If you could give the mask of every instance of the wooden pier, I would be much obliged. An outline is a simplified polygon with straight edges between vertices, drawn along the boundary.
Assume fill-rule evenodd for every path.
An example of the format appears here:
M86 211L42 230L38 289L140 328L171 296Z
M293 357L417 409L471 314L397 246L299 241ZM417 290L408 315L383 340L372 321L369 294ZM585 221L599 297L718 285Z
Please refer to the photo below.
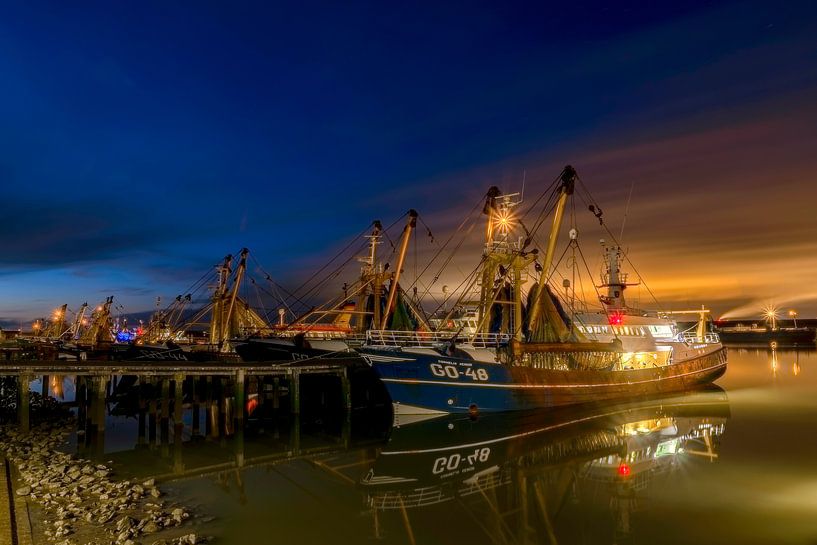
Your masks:
M251 382L257 392L264 393L268 388L270 396L262 395L258 397L259 404L269 400L278 408L281 385L286 384L289 401L289 412L294 415L300 414L302 409L301 381L304 376L338 377L340 384L341 409L351 410L350 370L361 364L357 358L334 358L287 363L246 363L167 361L81 361L11 360L0 363L0 376L17 376L18 391L17 418L22 430L30 429L30 399L29 384L37 378L41 378L45 395L50 375L77 376L77 401L86 400L79 413L80 421L88 417L95 429L104 428L106 399L110 397L116 385L116 377L136 376L143 385L148 384L156 391L161 392L160 400L171 400L171 385L173 393L172 402L162 402L159 418L167 422L169 407L173 405L175 423L181 421L182 394L185 388L196 398L202 393L208 403L215 401L218 405L219 416L223 419L224 399L230 397L235 408L234 428L242 428L246 410L248 386ZM157 415L156 399L146 402L152 406L145 408L150 415ZM194 421L198 420L198 403L193 403Z
M0 362L0 377L6 377L5 386L17 389L16 417L21 430L27 431L53 413L36 411L39 391L31 392L32 382L42 380L42 396L57 396L55 386L75 387L75 395L67 395L63 405L71 407L76 417L68 421L78 457L127 469L136 479L163 482L207 476L235 489L241 498L245 496L245 467L270 467L300 459L322 470L334 459L342 459L344 464L370 462L385 433L374 436L367 411L355 413L358 422L363 417L365 434L352 439L352 384L365 368L356 357L294 362L285 364L257 363L162 361L68 361L12 359ZM14 495L7 462L0 457L0 482L5 488L0 497L0 543L31 544L32 540L25 499ZM123 418L131 420L131 426L120 426Z

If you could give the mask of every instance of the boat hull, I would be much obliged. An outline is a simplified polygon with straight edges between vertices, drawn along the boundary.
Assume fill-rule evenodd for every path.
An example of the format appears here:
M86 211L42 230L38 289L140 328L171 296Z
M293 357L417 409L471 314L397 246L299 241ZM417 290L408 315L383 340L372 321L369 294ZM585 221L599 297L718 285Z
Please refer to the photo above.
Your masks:
M234 342L234 348L242 360L246 362L275 362L288 363L317 358L348 358L353 354L344 342L336 340L314 340L297 342L291 337L273 338L252 338Z
M752 346L762 346L767 347L774 343L778 346L783 347L802 347L815 348L815 331L810 328L796 328L769 330L753 330L748 328L746 329L719 330L718 334L722 342L726 344L730 344Z
M390 394L396 414L429 414L440 413L512 411L554 407L644 396L681 391L712 382L726 371L726 350L719 346L711 350L702 350L700 355L681 362L659 367L616 371L596 370L577 370L565 371L481 362L457 358L363 348L361 352L377 372Z

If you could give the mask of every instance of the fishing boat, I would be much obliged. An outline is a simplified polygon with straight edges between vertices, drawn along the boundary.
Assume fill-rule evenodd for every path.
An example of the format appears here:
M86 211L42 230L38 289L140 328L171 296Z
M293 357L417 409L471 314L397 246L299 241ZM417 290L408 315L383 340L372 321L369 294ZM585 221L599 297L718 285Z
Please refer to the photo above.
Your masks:
M165 309L157 308L146 325L134 330L124 330L119 320L113 320L111 313L113 297L109 298L95 309L87 321L84 316L86 304L78 313L74 329L78 332L60 348L73 358L139 361L238 361L232 341L235 337L247 335L269 328L266 320L239 295L246 274L249 251L244 247L236 258L230 254L214 267L215 279L210 272L192 286L189 294L177 296ZM199 308L189 309L202 293L213 289L207 296L209 300Z
M549 282L555 253L567 205L579 179L575 170L567 165L544 195L549 198L530 230L514 216L514 210L522 201L518 194L503 195L497 188L491 188L486 196L483 211L487 217L485 246L480 263L475 271L473 285L480 285L477 332L461 338L459 332L405 332L382 329L367 331L367 342L358 351L372 364L391 395L395 414L442 414L452 412L479 412L528 410L679 391L715 380L726 371L726 352L715 336L691 335L635 351L622 341L633 317L622 314L606 316L613 340L602 341L579 328L579 321L569 316ZM542 260L538 249L532 246L538 228L552 210L551 228ZM568 249L578 246L578 231L574 226L569 233ZM591 203L589 210L603 223L601 208ZM523 292L528 279L534 280L525 297Z
M772 329L767 327L736 324L737 325L719 326L717 330L720 337L724 343L729 344L749 346L760 346L769 347L773 342L776 346L785 347L800 347L815 348L815 329L806 327L794 328L782 328Z
M349 357L352 351L349 342L353 337L354 330L349 326L349 319L354 309L353 307L347 311L337 314L332 322L312 324L307 323L283 324L283 313L281 313L281 322L261 334L234 339L231 342L240 358L247 362L273 362L290 363L294 361L319 357L324 358Z
M32 335L19 334L14 340L14 346L29 357L37 359L56 359L60 354L60 350L65 341L75 338L75 334L79 329L79 322L75 320L71 325L67 319L68 305L64 304L53 312L52 317L39 319L32 322ZM84 313L87 303L80 309L80 314Z
M115 342L115 336L113 330L112 309L114 302L114 296L109 296L91 311L90 318L86 318L86 313L88 309L88 304L84 303L76 314L74 324L68 332L64 334L59 344L59 359L80 360L90 359L95 360L106 360L110 359L111 350Z
M608 343L618 341L622 344L624 366L631 362L637 364L648 358L665 366L670 357L683 360L696 357L699 338L712 347L722 343L717 333L710 331L709 310L705 308L685 310L666 310L650 311L629 305L625 296L627 289L640 283L628 281L628 273L623 272L624 251L619 245L609 243L602 238L603 266L600 283L596 288L600 290L599 300L601 307L596 313L585 310L570 313L571 323L578 331L590 340ZM674 317L682 315L697 315L697 319L681 331ZM566 297L570 310L576 306L574 298Z
M372 231L367 234L367 254L357 260L362 264L359 277L354 282L344 285L343 293L304 313L288 323L285 321L286 309L279 309L279 323L258 334L230 340L236 351L244 361L274 361L283 363L314 358L349 358L365 340L365 332L371 329L412 330L418 323L426 330L430 329L421 310L413 306L400 287L400 279L408 246L416 227L418 213L409 209L396 251L396 266L392 267L378 255L378 246L382 244L383 228L379 220L372 222ZM329 277L334 277L338 272L333 270Z
M721 321L716 322L718 334L724 343L748 346L762 346L814 348L817 341L817 333L813 327L803 326L797 327L796 311L790 311L790 315L794 317L793 326L780 326L778 322L777 309L771 306L763 310L763 317L766 323L761 325L756 322L749 323L745 320Z
M180 295L164 310L157 310L140 336L132 343L121 345L115 359L159 361L195 361L238 360L233 339L269 329L268 322L239 295L246 275L249 250L245 247L239 252L237 261L232 254L228 254L215 268L216 280L208 303L195 310L188 317L184 317L185 311L195 298L192 294ZM200 280L190 290L205 289L206 283ZM195 340L190 332L195 329L200 330L200 338Z

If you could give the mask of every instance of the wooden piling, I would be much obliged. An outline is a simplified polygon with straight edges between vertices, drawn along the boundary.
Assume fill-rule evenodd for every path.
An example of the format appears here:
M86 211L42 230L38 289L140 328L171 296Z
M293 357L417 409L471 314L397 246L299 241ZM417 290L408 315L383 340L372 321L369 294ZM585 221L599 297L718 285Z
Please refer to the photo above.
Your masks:
M273 409L277 417L277 412L280 407L280 378L276 376L273 379Z
M31 376L27 374L20 374L17 382L18 390L18 423L21 431L25 433L30 432L30 404L29 385L31 380Z
M185 378L183 374L177 374L174 378L174 402L173 409L174 431L174 435L173 439L174 443L180 445L182 441L182 437L184 425L183 420L183 387Z
M138 380L139 384L137 389L138 401L138 420L137 443L137 447L143 447L146 443L146 421L147 403L145 397L145 385L146 377L143 375L139 375Z
M157 398L158 392L156 386L156 382L154 378L150 378L150 399L148 405L148 442L152 447L156 445L157 429L157 423L158 413Z
M343 368L340 372L341 387L342 401L344 410L348 412L351 410L352 406L351 393L350 380L349 380L347 368Z
M234 430L238 430L239 428L243 428L245 418L246 402L246 395L245 372L242 368L236 371L234 379L235 383L234 388L235 407L234 408Z
M106 414L106 396L108 389L109 382L103 377L94 377L95 384L94 391L95 394L93 410L94 414L94 424L96 431L104 434L106 426L105 418Z
M87 384L87 377L79 375L76 379L76 392L77 414L77 431L82 433L80 435L87 435L87 419L88 407ZM78 438L78 444L82 442Z
M290 381L289 389L290 401L290 408L291 414L298 415L301 413L300 398L300 372L295 369L291 369L288 374Z
M290 456L295 456L299 455L301 450L300 441L300 415L296 413L292 417L290 421L291 426L290 431Z
M221 438L221 443L224 444L228 432L226 419L227 407L227 401L225 397L224 379L220 377L214 377L214 383L217 400L217 407L218 413L217 426L218 434L217 436Z
M192 376L192 414L191 437L194 438L200 436L200 388L201 384L200 377L196 376Z
M101 457L104 453L106 421L106 397L108 385L108 380L102 376L93 376L91 380L92 387L91 392L92 397L90 410L91 416L91 423L88 441L96 455Z
M162 378L160 381L160 404L161 402L159 427L160 433L160 445L165 445L169 444L169 440L170 400L170 382L169 378Z
M218 436L217 432L214 432L214 428L217 428L217 421L214 417L213 392L212 376L207 376L204 378L205 382L205 395L204 393L206 410L205 427L205 435L208 437L216 437ZM216 424L214 427L214 419Z

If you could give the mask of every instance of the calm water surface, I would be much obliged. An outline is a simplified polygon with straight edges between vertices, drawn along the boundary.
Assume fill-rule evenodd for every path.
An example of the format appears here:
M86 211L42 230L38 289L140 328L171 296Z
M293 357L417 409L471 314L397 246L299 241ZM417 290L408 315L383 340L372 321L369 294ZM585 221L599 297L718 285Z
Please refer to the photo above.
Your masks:
M111 404L103 443L86 447L87 438L74 439L71 447L113 463L121 476L157 476L171 496L196 508L202 522L199 531L225 544L271 543L300 544L414 543L418 544L651 543L817 543L817 354L806 352L729 349L729 372L717 382L720 388L683 396L593 408L523 415L445 418L393 427L379 418L356 413L351 420L327 413L292 418L249 419L244 430L232 430L231 436L205 437L207 411L200 413L195 437L191 409L186 405L183 428L161 429L139 441L139 422L125 402Z

